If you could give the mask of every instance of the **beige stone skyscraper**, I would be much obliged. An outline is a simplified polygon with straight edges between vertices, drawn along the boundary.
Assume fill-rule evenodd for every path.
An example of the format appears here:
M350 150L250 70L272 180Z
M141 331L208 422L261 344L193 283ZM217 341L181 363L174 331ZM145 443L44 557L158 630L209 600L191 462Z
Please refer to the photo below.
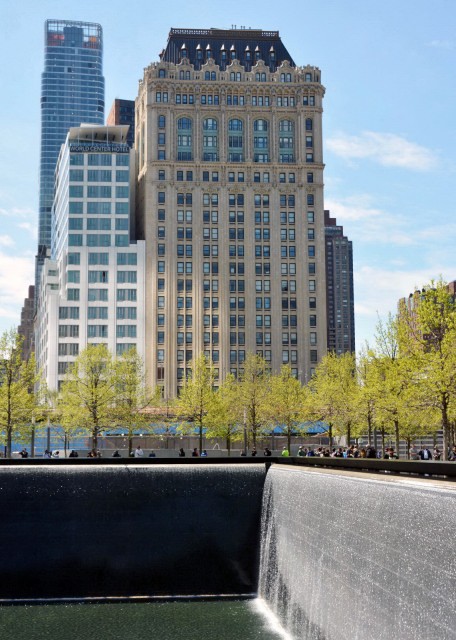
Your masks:
M164 398L175 396L187 373L190 360L202 352L212 359L221 382L228 371L238 375L248 352L260 353L276 371L286 362L304 383L326 350L326 311L322 131L322 103L324 92L318 67L296 65L276 32L245 29L222 30L172 29L160 60L146 67L136 102L136 148L138 167L137 204L137 239L146 239L146 364L153 384L162 385Z

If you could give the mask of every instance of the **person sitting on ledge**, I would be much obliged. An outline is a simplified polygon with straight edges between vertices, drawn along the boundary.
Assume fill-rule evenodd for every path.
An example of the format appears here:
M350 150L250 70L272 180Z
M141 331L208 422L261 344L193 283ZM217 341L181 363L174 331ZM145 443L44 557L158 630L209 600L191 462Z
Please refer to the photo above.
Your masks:
M207 451L205 450L203 450L201 454L201 457L208 457Z
M155 452L152 449L151 452L149 454L149 458L155 458L156 456Z
M284 457L289 457L290 454L288 448L285 446L284 445L281 454Z
M185 457L186 454L185 453L184 449L181 447L179 450L179 457Z
M193 457L199 457L198 451L196 447L193 449L192 456Z
M264 452L264 456L267 456L268 457L272 455L271 450L267 447L265 447Z
M144 456L144 453L140 445L138 445L135 451L134 456L135 458L139 458Z
M74 450L73 449L69 455L69 457L76 458L74 457L79 457L78 453Z
M115 450L113 454L112 453L112 457L121 457L121 456L118 450Z

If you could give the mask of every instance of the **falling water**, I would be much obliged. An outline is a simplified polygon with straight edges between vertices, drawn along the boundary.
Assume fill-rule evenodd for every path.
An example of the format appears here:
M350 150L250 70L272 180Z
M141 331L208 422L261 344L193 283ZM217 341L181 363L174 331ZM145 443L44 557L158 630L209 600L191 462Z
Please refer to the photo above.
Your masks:
M273 466L267 474L263 500L259 593L295 639L318 640L454 640L456 636L454 605L456 594L455 550L456 512L456 489L449 485L393 478L382 480L325 472L278 468Z

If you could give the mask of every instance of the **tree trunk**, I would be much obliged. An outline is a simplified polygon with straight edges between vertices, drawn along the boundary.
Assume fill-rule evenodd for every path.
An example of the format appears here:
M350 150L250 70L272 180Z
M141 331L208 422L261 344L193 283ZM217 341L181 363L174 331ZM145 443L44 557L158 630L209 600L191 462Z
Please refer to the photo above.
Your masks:
M331 451L333 444L333 434L332 425L330 422L329 427L328 433L329 439L329 447Z
M372 420L370 411L369 411L367 416L368 426L368 445L371 446L372 436Z
M226 444L228 457L230 457L231 453L231 439L230 435L227 435L226 440Z
M131 431L130 430L128 437L128 457L132 457L131 456L133 449L133 435Z
M200 422L199 431L199 451L200 455L201 455L203 448L203 426L202 422Z
M290 454L291 456L291 428L288 428L287 433L287 447L288 451Z
M450 440L450 427L448 415L448 401L445 393L442 399L442 419L443 441L443 460L446 461L448 460L448 455Z
M351 424L350 421L347 425L347 444L348 448L350 446L351 434Z
M7 426L7 434L6 453L6 457L10 458L12 454L12 428L11 426Z
M382 453L382 457L384 456L385 452L385 431L384 427L382 427L381 431L381 435Z
M395 433L396 453L399 458L400 437L399 439L399 422L396 418L394 421Z
M411 459L410 458L411 438L409 437L408 437L405 439L406 443L406 458L409 459Z

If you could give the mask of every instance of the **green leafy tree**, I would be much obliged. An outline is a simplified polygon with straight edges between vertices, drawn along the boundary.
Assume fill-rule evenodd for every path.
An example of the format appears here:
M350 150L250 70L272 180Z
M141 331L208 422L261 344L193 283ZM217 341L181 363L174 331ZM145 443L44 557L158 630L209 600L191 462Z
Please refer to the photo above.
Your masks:
M415 296L415 305L411 310L403 304L399 311L399 344L401 352L410 364L410 369L413 373L410 378L410 391L415 400L415 405L427 409L433 409L438 412L443 436L443 454L446 461L451 443L452 425L452 416L456 399L456 303L450 294L446 283L440 280L424 287L421 293Z
M32 424L32 418L36 405L36 400L34 392L34 387L37 380L34 356L26 361L22 359L22 351L23 339L14 328L4 332L0 338L0 422L1 436L6 446L6 456L11 457L11 451L13 434L21 440L30 435Z
M236 404L239 422L243 421L246 431L247 441L251 436L253 448L256 447L258 437L267 425L269 416L268 409L268 396L270 392L270 372L268 364L261 356L252 353L248 354L244 363L244 370L239 377L238 386L238 400Z
M283 365L278 375L272 375L270 379L270 392L268 396L268 401L267 410L271 424L275 426L280 423L287 437L287 446L289 452L291 449L291 436L295 434L299 434L303 432L301 425L307 416L306 395L301 383L292 374L290 365Z
M134 347L120 355L115 362L114 366L116 382L115 421L122 429L127 430L129 456L132 452L134 432L139 428L143 431L152 431L151 414L146 410L151 407L156 408L160 400L160 390L157 388L153 391L147 387L143 360Z
M203 440L204 430L209 423L208 416L213 407L215 400L215 393L214 389L215 375L212 363L202 354L191 361L191 374L185 381L180 394L173 405L177 415L190 423L198 429L199 445L199 450L201 454L203 447ZM183 426L182 431L188 431L189 426Z
M410 401L408 391L410 376L410 363L408 359L401 356L399 348L397 319L390 314L386 322L380 320L377 326L375 345L373 356L370 361L371 370L371 380L373 387L378 420L387 431L394 434L396 450L399 454L400 437L408 438L414 430L413 412L410 411Z
M67 373L61 389L59 410L62 426L70 432L81 428L91 434L92 448L97 448L100 431L115 422L115 408L118 391L116 368L112 355L105 344L90 345L80 353Z
M356 421L356 400L358 389L355 374L356 368L354 355L350 353L339 355L331 352L324 356L316 368L314 376L309 383L312 413L314 418L325 421L329 427L329 434L330 446L332 446L334 432L340 435L346 435L349 442L353 425Z
M214 400L209 409L207 417L207 437L216 437L225 439L228 456L230 456L232 443L241 440L243 436L242 425L239 414L236 408L238 400L238 386L233 374L228 374L223 382L214 396Z
M365 433L367 428L368 443L370 446L374 440L375 447L378 447L377 439L376 404L378 397L378 379L377 372L373 366L374 354L372 350L366 345L362 350L359 355L356 363L358 391L356 399L355 416L357 429L359 433Z

